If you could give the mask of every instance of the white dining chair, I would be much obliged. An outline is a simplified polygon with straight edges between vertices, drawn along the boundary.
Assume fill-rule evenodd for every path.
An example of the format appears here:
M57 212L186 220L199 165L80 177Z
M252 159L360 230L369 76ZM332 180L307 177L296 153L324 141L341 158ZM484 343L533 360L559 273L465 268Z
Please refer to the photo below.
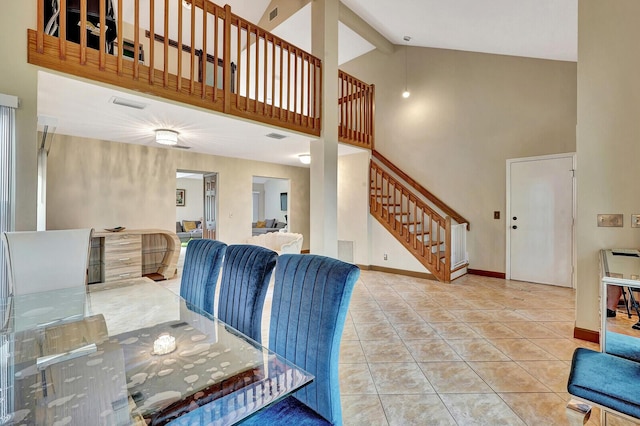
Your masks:
M72 229L68 230L5 232L2 235L5 256L9 274L9 294L20 295L86 285L90 245L93 229Z

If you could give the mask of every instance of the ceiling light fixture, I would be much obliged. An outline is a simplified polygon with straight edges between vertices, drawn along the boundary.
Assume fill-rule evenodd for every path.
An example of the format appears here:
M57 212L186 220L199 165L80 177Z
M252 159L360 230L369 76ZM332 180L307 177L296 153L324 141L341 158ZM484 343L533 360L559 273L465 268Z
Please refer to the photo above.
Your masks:
M407 45L411 38L410 36L404 36L403 40L405 41L405 50L404 54L405 58L405 88L402 94L403 99L404 98L408 98L410 96L410 92L408 89L408 85L407 80L408 82L407 71Z
M298 156L300 162L303 164L307 165L311 163L311 158L310 154L302 154Z
M156 142L163 145L168 145L173 146L177 145L178 141L178 132L168 129L159 129L155 131L156 138Z
M182 3L183 7L188 10L190 10L192 6L191 3L186 0L183 0Z

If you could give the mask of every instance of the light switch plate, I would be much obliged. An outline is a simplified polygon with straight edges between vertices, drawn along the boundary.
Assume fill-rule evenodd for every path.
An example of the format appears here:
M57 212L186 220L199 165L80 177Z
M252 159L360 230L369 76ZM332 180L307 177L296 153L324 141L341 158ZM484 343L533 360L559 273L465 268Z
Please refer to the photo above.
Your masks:
M634 228L640 228L640 214L632 214L631 217L631 227Z
M597 227L623 227L623 214L597 214Z

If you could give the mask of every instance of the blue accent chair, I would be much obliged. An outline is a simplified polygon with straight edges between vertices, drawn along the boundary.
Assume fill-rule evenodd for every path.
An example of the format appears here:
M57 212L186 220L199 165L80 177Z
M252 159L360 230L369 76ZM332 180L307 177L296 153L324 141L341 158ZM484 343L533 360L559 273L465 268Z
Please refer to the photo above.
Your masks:
M223 263L221 283L218 306L218 318L229 325L256 341L261 343L261 324L264 302L271 275L276 263L277 253L264 247L252 245L229 245L226 251Z
M342 425L338 370L340 344L346 316L353 289L360 273L357 266L334 259L317 255L284 254L279 257L276 268L270 327L269 348L315 376L314 381L283 400L258 412L244 421L241 425L294 425L298 426L326 424Z
M187 246L180 287L180 296L193 305L213 315L215 292L220 269L227 245L219 241L207 239L190 240Z

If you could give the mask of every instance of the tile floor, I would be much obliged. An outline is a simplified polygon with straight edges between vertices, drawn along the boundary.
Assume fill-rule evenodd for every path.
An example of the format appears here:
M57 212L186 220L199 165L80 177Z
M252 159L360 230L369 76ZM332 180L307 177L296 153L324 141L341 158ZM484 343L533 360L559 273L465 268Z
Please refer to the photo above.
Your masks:
M450 284L380 272L363 271L353 294L341 344L340 373L344 425L565 425L565 406L570 397L565 391L573 350L579 346L597 349L598 345L573 338L575 292L571 289L469 275L459 278ZM588 426L600 425L599 412L595 408ZM175 292L179 290L179 277L164 283ZM271 295L269 290L264 318L267 322ZM269 337L262 333L265 343ZM630 423L615 421L618 425ZM622 314L615 321L622 321Z

